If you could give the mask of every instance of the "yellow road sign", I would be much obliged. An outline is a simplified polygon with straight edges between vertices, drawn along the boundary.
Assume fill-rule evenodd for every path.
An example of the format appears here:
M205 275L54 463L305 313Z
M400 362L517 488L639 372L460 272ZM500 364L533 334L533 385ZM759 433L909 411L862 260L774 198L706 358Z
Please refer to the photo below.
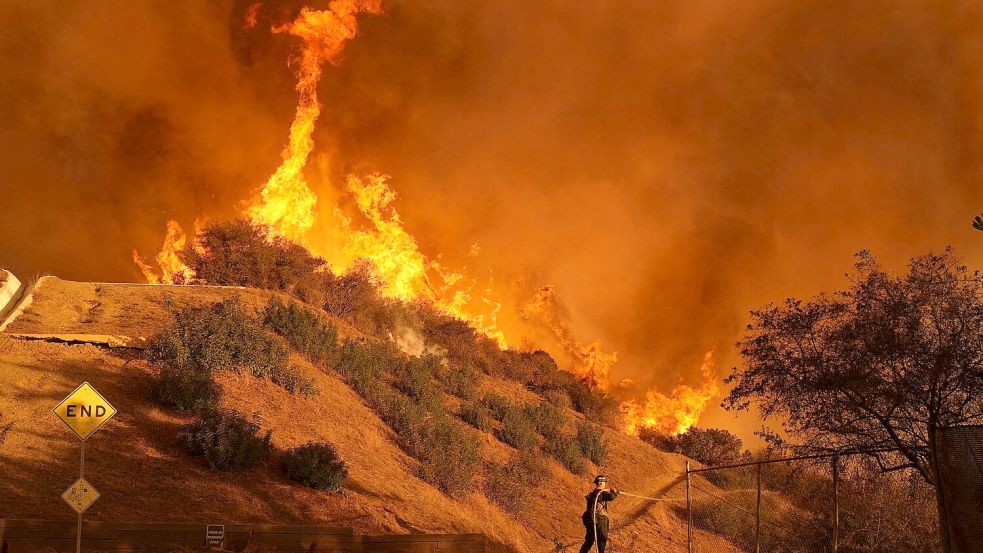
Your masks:
M63 500L67 503L80 515L89 508L100 496L99 492L89 483L84 478L80 478L62 494Z
M80 439L85 440L101 426L116 414L117 410L86 381L56 406L53 411Z

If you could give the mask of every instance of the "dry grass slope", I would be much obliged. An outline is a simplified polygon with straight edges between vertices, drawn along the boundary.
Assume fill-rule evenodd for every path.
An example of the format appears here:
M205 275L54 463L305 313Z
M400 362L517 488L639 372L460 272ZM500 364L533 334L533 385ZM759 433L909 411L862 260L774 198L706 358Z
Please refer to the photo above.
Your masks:
M190 418L163 410L146 399L149 379L155 369L136 350L17 339L0 334L0 518L68 519L71 514L59 494L76 479L79 444L49 410L80 382L87 379L117 407L119 414L88 442L86 476L103 496L87 513L89 519L111 521L302 523L347 526L364 533L447 532L480 532L518 552L551 552L556 538L568 545L583 535L579 516L590 479L573 475L550 460L549 476L519 500L529 504L519 521L477 492L455 501L415 476L415 462L398 447L393 432L338 376L322 372L297 356L292 360L320 391L316 397L293 396L271 382L229 372L218 375L225 407L234 408L272 432L273 444L281 450L315 440L332 441L349 464L349 477L340 493L319 492L289 482L271 460L266 466L242 473L214 472L184 453L175 436ZM246 305L261 310L275 293L248 289L80 283L46 277L37 288L32 306L6 330L13 334L95 334L146 338L169 322L171 308L215 302L238 293ZM685 458L658 450L634 438L608 431L609 453L602 469L619 487L642 495L682 497L680 476ZM673 503L650 503L626 497L613 504L614 542L638 552L684 551L685 528ZM479 395L492 392L527 401L540 401L539 397L512 381L487 378ZM513 450L489 434L482 434L485 458L505 463ZM358 336L356 329L336 320L341 336ZM569 432L582 416L567 409ZM720 552L732 549L720 540Z

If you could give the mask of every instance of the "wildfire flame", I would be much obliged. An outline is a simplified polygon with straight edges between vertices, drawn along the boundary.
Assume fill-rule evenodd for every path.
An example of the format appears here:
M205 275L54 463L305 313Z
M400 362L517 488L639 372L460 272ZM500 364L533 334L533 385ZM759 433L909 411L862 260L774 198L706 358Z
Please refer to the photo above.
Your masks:
M676 386L669 395L653 390L647 391L645 405L631 399L621 404L628 434L636 435L642 428L652 428L668 435L679 435L695 425L711 400L719 394L718 378L713 354L711 350L705 354L701 370L703 381L699 388L694 388L684 384Z
M194 271L183 263L178 256L179 252L187 246L187 236L179 224L173 220L167 222L167 229L163 245L156 257L156 261L160 269L159 276L154 270L139 254L136 250L133 250L133 260L150 284L170 284L190 282L195 276Z
M303 243L306 234L314 224L317 198L306 181L303 171L314 144L313 133L321 108L317 93L317 84L322 73L323 62L336 63L345 43L357 34L356 14L362 12L377 13L381 11L381 0L333 0L326 10L314 10L305 6L293 23L272 28L274 33L288 33L302 39L303 45L300 56L296 60L298 103L294 120L290 127L289 140L282 153L283 161L264 186L259 201L248 208L247 214L253 221L267 226L273 234Z
M347 190L351 193L360 212L371 223L367 230L354 229L351 220L337 209L336 214L344 229L343 246L348 260L367 259L372 262L382 283L381 291L385 296L407 301L423 298L430 300L439 308L470 323L480 332L496 341L502 347L508 347L505 335L497 326L497 317L502 304L487 297L480 298L479 303L488 309L475 311L473 307L473 298L469 290L475 282L468 280L469 288L460 289L463 282L463 274L449 271L422 253L414 237L404 228L398 212L390 205L397 195L388 184L388 175L373 174L363 178L349 174L346 183Z
M464 320L505 349L507 342L505 334L497 325L503 302L496 300L491 284L480 288L476 280L447 269L423 253L414 237L406 230L393 204L396 196L385 175L347 176L345 189L366 224L356 223L336 205L332 211L321 205L320 212L334 215L320 222L321 227L335 225L328 248L311 239L317 219L318 199L303 174L314 145L313 132L322 107L316 93L324 62L337 63L345 43L357 35L357 13L380 14L382 0L332 0L325 11L304 7L292 23L273 27L272 32L290 34L303 40L299 55L291 60L297 74L298 103L281 163L244 212L251 221L267 228L271 237L286 237L329 259L335 268L343 271L362 260L369 260L376 271L382 295L406 301L426 299L445 312ZM680 385L668 395L649 390L644 406L633 400L622 404L629 433L635 434L643 427L658 427L673 435L684 431L696 422L711 398L718 393L712 355L708 353L703 367L704 383L698 388ZM598 341L587 344L577 342L559 314L555 288L548 285L516 309L522 318L545 326L572 361L571 371L603 390L611 390L610 372L618 354L604 351ZM191 283L195 272L182 263L177 253L187 246L187 237L177 222L169 220L164 244L156 259L161 271L159 275L134 250L134 261L151 284ZM260 2L246 10L244 27L257 26ZM479 256L480 246L471 245L469 256Z
M313 131L322 107L316 93L324 61L335 63L345 43L357 34L356 13L380 13L380 3L376 0L335 0L322 12L305 7L291 24L272 28L274 32L286 32L304 40L297 66L299 100L288 143L282 154L283 162L267 182L258 198L245 212L252 221L266 226L272 235L284 237L303 244L319 254L317 246L307 239L309 230L314 226L317 198L304 178L303 171L313 147ZM467 289L453 288L461 282L462 274L448 271L422 253L414 237L406 231L398 214L391 204L396 196L384 175L374 174L363 178L348 175L346 186L360 212L370 224L367 230L355 229L350 219L337 208L334 213L341 230L343 259L331 259L342 269L349 267L358 259L366 259L372 262L382 284L381 292L386 296L407 301L424 298L446 311L473 324L475 328L505 347L507 343L496 322L500 304L482 297L478 303L487 308L476 312L468 307L474 300Z

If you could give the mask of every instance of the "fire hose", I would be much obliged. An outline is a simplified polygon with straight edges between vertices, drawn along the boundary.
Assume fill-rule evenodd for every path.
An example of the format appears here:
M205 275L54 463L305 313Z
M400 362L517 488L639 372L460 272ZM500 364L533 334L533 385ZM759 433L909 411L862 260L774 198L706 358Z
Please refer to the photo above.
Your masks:
M645 496L637 495L625 492L619 492L620 495L653 501L685 501L685 498L657 498Z
M598 493L594 499L594 504L592 510L592 530L594 538L594 548L599 551L600 546L597 540L597 504L600 494ZM620 495L656 502L667 501L685 501L687 498L657 498L638 495L620 491L617 492Z

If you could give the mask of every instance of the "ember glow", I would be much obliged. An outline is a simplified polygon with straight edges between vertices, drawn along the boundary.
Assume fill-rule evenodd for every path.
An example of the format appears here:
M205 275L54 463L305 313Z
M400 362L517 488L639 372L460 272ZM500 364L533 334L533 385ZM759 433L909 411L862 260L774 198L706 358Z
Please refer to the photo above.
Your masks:
M605 351L599 341L579 342L573 335L557 308L556 288L551 285L543 286L530 298L523 300L506 299L489 275L469 274L466 269L454 270L442 266L436 257L425 254L392 205L397 195L384 174L348 175L341 194L357 208L356 217L346 215L340 205L324 205L305 178L305 169L314 146L314 128L323 108L316 93L324 62L338 63L344 45L358 33L356 14L380 14L380 0L334 0L325 11L305 7L291 24L273 26L272 33L286 33L302 39L299 55L291 61L297 77L298 102L281 163L246 209L243 215L268 229L271 237L282 237L301 244L330 261L336 271L343 272L361 260L368 260L376 273L384 296L406 301L427 300L442 310L465 321L503 348L510 346L506 333L499 325L499 315L506 304L527 324L546 330L550 343L526 345L546 349L558 357L561 366L600 389L626 396L621 403L627 433L636 434L642 427L653 427L667 434L679 434L695 423L718 392L711 354L707 354L702 373L704 381L697 389L681 384L668 395L652 390L644 393L644 404L619 392L626 389L623 383L612 385L611 370L619 358L616 352ZM134 260L150 283L170 284L191 282L194 272L182 264L176 253L187 245L187 237L177 222L170 220L162 250L157 256L159 275L134 251ZM246 13L245 28L255 26L260 4L254 4ZM480 255L481 248L476 244L469 247L471 258Z

